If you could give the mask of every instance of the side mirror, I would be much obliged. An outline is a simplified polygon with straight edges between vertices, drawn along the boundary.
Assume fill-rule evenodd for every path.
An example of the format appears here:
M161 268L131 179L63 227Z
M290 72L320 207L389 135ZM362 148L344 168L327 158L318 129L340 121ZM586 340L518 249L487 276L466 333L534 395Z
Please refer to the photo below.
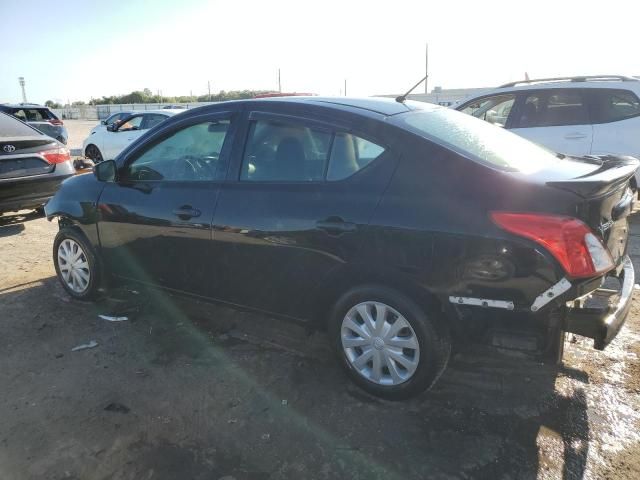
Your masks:
M106 120L102 120L100 123L103 125L107 125Z
M106 160L97 164L93 168L93 172L98 181L105 182L115 182L116 180L117 166L115 160Z
M112 132L116 132L118 127L118 124L116 123L112 123L114 124L107 125L107 131Z

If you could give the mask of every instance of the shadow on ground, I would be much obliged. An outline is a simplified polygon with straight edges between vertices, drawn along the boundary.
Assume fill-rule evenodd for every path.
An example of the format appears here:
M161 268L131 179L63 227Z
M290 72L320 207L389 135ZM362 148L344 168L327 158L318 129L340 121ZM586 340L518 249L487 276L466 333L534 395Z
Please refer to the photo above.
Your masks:
M35 210L31 211L24 211L16 213L0 214L0 238L18 234L25 230L24 222L43 218L44 214Z
M420 398L404 402L386 402L366 395L344 377L328 349L326 337L286 322L153 294L140 312L134 307L127 322L107 322L96 315L113 311L113 305L71 302L53 277L40 281L0 291L0 349L5 352L5 367L0 372L0 467L2 478L216 479L228 474L236 479L333 478L367 479L482 478L583 478L589 446L589 431L585 393L590 379L583 372L537 365L534 360L478 349L458 352L437 387ZM558 377L566 377L576 387L561 394L556 387ZM73 347L94 340L99 344L94 348L72 352Z

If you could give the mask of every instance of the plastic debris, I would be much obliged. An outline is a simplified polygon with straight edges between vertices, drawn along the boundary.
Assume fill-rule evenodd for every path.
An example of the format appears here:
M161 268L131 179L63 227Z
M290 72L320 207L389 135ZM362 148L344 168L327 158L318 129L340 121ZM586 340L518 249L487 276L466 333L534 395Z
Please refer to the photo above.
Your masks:
M130 319L126 316L116 316L102 315L98 315L98 317L104 320L112 322L117 322L126 321Z
M88 343L79 345L71 349L72 352L79 351L81 350L94 348L99 345L98 344L95 340L93 340Z
M122 404L115 402L109 404L103 409L106 411L120 413L126 414L129 413L130 409L126 406Z

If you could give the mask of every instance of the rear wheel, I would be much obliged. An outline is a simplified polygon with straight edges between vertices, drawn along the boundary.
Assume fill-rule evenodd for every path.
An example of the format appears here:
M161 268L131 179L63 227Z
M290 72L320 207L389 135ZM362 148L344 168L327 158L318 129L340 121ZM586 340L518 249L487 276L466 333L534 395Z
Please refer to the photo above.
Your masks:
M350 291L339 300L333 312L330 328L330 334L344 369L354 382L371 394L389 399L404 399L424 391L433 385L446 366L450 352L449 335L435 324L432 315L428 315L424 310L409 298L391 289L374 286L365 286Z
M87 300L95 298L98 291L100 280L97 261L91 247L81 234L70 228L64 228L58 232L54 242L53 258L57 276L64 289L74 298L82 300Z
M103 157L100 151L97 146L91 144L86 147L85 152L85 156L89 158L95 162L93 163L97 163L103 161Z

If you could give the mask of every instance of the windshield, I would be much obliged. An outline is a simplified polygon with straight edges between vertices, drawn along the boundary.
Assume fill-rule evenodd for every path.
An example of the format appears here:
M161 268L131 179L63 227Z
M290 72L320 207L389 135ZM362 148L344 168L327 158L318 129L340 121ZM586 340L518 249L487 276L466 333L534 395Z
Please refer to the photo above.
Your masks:
M505 130L500 127L454 110L444 108L428 109L400 115L399 120L412 131L426 138L460 153L472 159L496 168L507 171L515 171L528 174L541 170L558 161L559 157L548 150L532 142Z

